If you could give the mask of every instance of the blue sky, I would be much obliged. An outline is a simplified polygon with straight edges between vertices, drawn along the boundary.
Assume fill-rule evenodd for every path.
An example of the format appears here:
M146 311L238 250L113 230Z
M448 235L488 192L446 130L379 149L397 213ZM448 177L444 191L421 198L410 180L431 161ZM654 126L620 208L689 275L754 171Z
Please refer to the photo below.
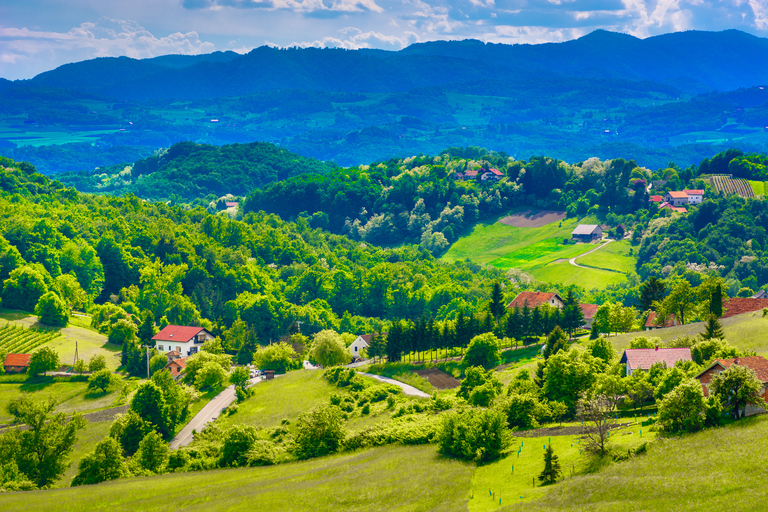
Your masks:
M735 28L762 37L768 37L768 0L119 0L1 0L0 5L0 77L11 79L27 78L66 63L104 56L126 56L143 58L172 53L195 54L223 50L246 52L261 45L399 49L418 41L475 38L486 42L520 43L557 42L576 38L599 28L622 32L642 37L683 30L721 30Z

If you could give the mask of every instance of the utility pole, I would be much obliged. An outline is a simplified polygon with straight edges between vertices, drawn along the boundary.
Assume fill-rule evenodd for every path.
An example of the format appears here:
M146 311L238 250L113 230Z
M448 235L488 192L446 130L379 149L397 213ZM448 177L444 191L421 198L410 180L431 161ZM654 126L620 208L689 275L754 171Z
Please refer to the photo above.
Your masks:
M146 345L146 351L147 371L147 378L149 381L150 376L150 372L149 355L149 345Z

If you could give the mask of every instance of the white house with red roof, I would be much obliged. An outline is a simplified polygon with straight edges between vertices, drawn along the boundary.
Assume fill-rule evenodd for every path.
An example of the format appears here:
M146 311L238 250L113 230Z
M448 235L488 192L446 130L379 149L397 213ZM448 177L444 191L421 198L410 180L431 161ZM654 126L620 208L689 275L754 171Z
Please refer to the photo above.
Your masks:
M761 356L751 356L747 357L726 359L716 359L704 370L694 377L701 382L704 396L708 397L708 388L714 376L735 365L740 365L752 369L763 386L760 394L763 400L768 400L768 359ZM752 405L747 405L744 412L746 416L755 414L765 412L763 408Z
M372 334L367 334L365 335L359 335L352 343L348 348L350 354L354 357L359 357L362 350L366 349L370 346L370 342L373 336Z
M663 363L669 368L673 367L676 362L682 360L691 361L692 359L690 348L657 348L645 349L626 349L623 354L620 363L626 364L626 375L629 376L636 370L648 371L654 363Z
M532 309L538 306L547 305L561 309L565 306L563 299L556 293L549 293L524 291L518 294L512 302L506 307L511 308L524 308L527 304L527 307Z
M186 326L168 325L155 335L152 339L156 344L156 348L160 353L165 354L174 351L178 352L181 357L187 357L198 352L204 343L215 338L212 334L202 327L192 326Z
M671 205L676 207L687 204L689 198L687 193L683 191L669 191L664 195L664 200Z

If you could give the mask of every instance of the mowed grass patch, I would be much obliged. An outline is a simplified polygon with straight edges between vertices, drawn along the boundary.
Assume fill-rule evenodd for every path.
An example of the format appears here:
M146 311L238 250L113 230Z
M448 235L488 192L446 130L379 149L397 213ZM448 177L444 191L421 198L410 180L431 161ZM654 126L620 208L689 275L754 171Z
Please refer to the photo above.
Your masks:
M55 382L53 377L42 377L31 380L24 384L6 383L0 383L0 422L8 422L12 420L12 416L7 409L8 404L13 400L26 394L35 400L41 401L52 397L59 403L55 411L69 414L76 412L85 412L98 410L113 406L120 399L120 389L116 386L109 387L109 392L105 394L100 391L92 392L87 392L87 382Z
M279 425L283 419L289 419L292 423L303 412L307 411L317 404L328 402L330 394L337 391L336 387L328 383L324 377L322 370L296 370L269 381L262 381L252 386L253 395L238 405L237 412L229 416L222 415L217 421L218 425L225 426L237 424L249 424L259 428L267 428Z
M553 486L541 486L538 477L544 467L543 457L546 446L551 444L554 454L558 456L564 478L582 474L599 465L585 447L585 439L581 439L580 434L566 436L516 437L513 441L510 454L504 458L492 463L478 467L472 480L469 504L469 512L483 512L497 510L505 505L515 503L528 503L543 498L560 484ZM629 427L613 430L607 445L611 452L626 454L628 449L635 449L643 442L653 440L655 436L645 428L640 436L641 426L633 424Z
M725 333L725 339L738 348L755 351L759 355L768 355L768 318L762 317L762 312L754 312L719 320ZM705 325L702 321L683 325L648 331L624 333L617 336L612 336L608 338L619 352L629 347L630 341L638 336L657 337L666 342L684 335L695 336L705 331Z
M679 438L660 439L650 445L647 453L621 463L612 464L596 473L566 480L550 488L550 492L538 502L515 505L504 510L575 510L608 511L641 510L645 511L756 510L768 510L768 492L765 485L765 469L768 464L768 452L764 448L768 431L768 416L760 416L745 419L723 428L711 429Z
M256 509L270 510L323 512L384 510L403 511L442 511L451 512L467 509L467 492L475 466L440 457L434 445L418 446L390 446L307 461L268 467L196 472L119 480L92 486L0 495L0 510L92 511L97 510L122 511L166 511L170 505L177 510L206 511L217 510L248 511Z
M505 256L492 261L490 264L498 268L506 269L511 268L519 268L526 271L547 265L559 259L568 259L576 257L597 247L596 245L588 244L563 245L563 237L557 237L544 240L533 244Z
M580 257L575 261L581 265L616 271L626 273L635 271L637 261L636 252L631 245L629 240L621 240L608 243L608 244L592 253Z
M552 238L569 238L572 231L580 223L597 223L595 219L590 218L579 221L575 219L567 219L560 222L556 222L537 228L529 228L509 226L495 221L476 224L469 233L458 240L451 246L442 259L450 262L467 259L482 264L491 262L532 245ZM504 218L507 214L498 218Z
M626 275L615 272L597 269L576 267L566 261L558 263L552 263L543 267L533 269L528 272L541 281L558 284L566 286L574 284L583 287L588 290L595 288L601 289L613 284L617 284L626 280Z
M748 180L748 182L754 192L755 196L761 196L765 195L765 182L761 181L756 181Z

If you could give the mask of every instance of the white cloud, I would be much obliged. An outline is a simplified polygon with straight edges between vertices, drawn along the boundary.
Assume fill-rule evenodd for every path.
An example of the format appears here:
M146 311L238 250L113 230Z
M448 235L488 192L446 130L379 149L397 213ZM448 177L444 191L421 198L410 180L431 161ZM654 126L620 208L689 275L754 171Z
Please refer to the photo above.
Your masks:
M338 31L342 37L324 37L315 41L294 42L286 46L329 48L339 48L350 49L373 48L400 49L419 41L419 37L415 32L407 31L401 36L388 35L372 31L364 32L357 28L353 27L344 27Z

